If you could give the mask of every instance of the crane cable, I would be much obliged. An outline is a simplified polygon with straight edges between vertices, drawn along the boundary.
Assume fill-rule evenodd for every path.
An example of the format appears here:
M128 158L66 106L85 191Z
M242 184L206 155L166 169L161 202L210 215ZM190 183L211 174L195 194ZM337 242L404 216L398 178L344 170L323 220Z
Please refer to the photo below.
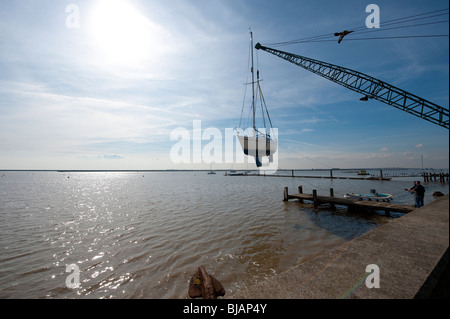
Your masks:
M448 15L448 8L446 8L405 17L384 21L383 26L391 26L405 23ZM303 38L289 41L270 43L265 44L268 46L274 47L283 46L301 43L324 42L334 42L335 38L334 34L328 34L330 33L321 35ZM372 32L378 32L399 29L444 23L449 21L447 20L442 20L440 21L436 21L424 23L407 25L373 30L374 29L368 30L366 26L362 26L350 29L354 34L358 34ZM409 38L440 37L448 37L448 34L434 34L430 35L401 36L399 36L371 38L346 38L345 41L352 40L364 40L387 39Z

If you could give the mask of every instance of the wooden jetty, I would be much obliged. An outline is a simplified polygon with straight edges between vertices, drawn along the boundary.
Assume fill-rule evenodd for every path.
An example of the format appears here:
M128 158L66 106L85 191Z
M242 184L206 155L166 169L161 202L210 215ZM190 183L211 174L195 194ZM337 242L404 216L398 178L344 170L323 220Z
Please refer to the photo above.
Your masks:
M380 170L380 172L379 176L356 177L344 176L333 176L333 170L329 170L330 173L329 176L318 176L312 175L314 176L295 175L294 172L296 170L291 170L290 169L291 173L290 175L268 174L267 176L263 170L263 175L257 174L251 174L247 176L255 176L276 177L281 177L302 178L306 178L327 179L340 179L361 180L372 180L389 181L392 179L389 177L385 177L382 170Z
M386 216L390 216L390 212L409 213L416 208L412 206L380 201L358 200L348 199L344 198L334 197L334 191L332 187L330 190L330 196L321 196L317 195L317 191L314 189L312 194L303 194L303 187L299 185L298 190L298 194L288 194L288 187L284 187L284 201L288 201L291 199L296 199L303 204L304 200L313 201L314 207L318 207L321 204L342 205L347 206L349 211L353 211L357 209L371 210L373 211L377 210L381 210L385 211Z
M445 183L449 181L449 173L429 173L425 172L421 175L423 175L424 181L425 183L433 181L434 178L434 181L438 181L442 183Z

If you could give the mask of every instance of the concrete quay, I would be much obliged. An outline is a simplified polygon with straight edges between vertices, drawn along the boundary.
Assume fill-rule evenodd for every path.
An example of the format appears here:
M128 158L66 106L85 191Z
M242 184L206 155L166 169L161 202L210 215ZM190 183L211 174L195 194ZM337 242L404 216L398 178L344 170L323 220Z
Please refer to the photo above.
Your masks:
M449 298L449 258L448 254L449 238L449 194L365 234L332 250L313 258L253 286L244 289L226 297L240 299L341 299L345 298L356 299L401 299L424 298ZM372 287L377 281L373 265L379 269L379 288Z

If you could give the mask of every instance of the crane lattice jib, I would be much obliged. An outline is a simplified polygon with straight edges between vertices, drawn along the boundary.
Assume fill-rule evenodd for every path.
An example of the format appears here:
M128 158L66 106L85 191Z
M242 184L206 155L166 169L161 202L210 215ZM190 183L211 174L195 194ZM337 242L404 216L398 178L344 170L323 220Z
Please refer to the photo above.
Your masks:
M368 98L375 99L445 128L449 129L449 110L401 89L382 81L357 71L352 70L347 68L316 60L302 56L266 47L259 43L254 47L259 50L263 50L282 58L305 69L321 76L356 92L363 94Z

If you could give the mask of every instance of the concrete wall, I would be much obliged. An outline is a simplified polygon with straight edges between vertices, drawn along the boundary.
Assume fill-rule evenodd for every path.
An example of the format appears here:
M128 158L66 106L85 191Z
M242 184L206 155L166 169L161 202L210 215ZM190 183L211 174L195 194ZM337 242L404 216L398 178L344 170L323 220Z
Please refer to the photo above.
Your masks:
M408 299L415 298L448 298L449 280L448 256L449 236L449 194L429 204L378 228L356 239L296 266L282 273L232 295L226 298L266 299L291 298L321 299L358 298ZM372 269L365 269L369 264L379 268L379 288L368 288L366 282L370 285L376 284L376 274Z

